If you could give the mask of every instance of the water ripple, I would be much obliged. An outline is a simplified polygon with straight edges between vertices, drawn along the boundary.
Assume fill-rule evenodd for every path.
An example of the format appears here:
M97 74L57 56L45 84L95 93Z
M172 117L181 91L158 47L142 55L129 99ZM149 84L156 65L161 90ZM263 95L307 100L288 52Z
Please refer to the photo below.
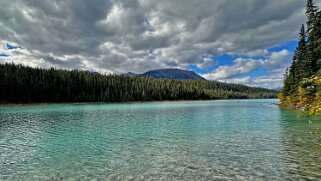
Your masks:
M152 103L122 104L77 105L69 104L7 108L0 107L0 180L88 180L92 179L101 180L319 180L321 176L321 152L320 148L321 140L321 121L316 118L298 117L295 112L281 111L275 106L270 106L277 100L251 100L237 101L224 101Z

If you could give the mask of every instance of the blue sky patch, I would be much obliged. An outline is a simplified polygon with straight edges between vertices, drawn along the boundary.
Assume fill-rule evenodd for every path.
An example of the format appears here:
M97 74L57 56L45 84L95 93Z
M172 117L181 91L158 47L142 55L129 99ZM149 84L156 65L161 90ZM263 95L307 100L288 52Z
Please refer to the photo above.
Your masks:
M4 53L0 53L0 57L8 57L9 55Z
M273 52L280 51L285 49L291 52L294 52L295 51L298 44L298 40L293 40L288 42L287 42L278 46L268 49L269 52Z
M188 69L200 74L205 74L213 72L216 69L221 66L232 66L235 64L234 61L239 58L257 60L257 61L269 59L268 55L266 56L255 56L241 55L227 54L223 54L212 58L212 59L218 63L206 70L203 70L199 68L195 65L189 65ZM271 48L267 49L269 54L270 53L275 52L279 52L283 50L288 50L288 51L293 53L296 49L298 42L297 40L293 40L288 42L287 42ZM248 73L234 76L234 78L240 78L245 76L256 77L267 75L268 73L264 66L260 66L259 68Z
M22 49L23 48L17 45L15 45L8 43L6 45L5 43L5 48L8 50L18 49Z

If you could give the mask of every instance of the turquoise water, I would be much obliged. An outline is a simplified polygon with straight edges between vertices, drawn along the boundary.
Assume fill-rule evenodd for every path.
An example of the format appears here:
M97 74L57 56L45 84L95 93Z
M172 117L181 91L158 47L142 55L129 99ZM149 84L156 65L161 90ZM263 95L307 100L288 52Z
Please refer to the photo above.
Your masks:
M0 180L88 180L92 179L101 180L292 180L321 180L321 122L320 118L298 117L297 113L289 111L280 111L276 105L277 100L227 100L228 101L182 102L167 102L120 104L57 104L37 106L7 107L0 107Z

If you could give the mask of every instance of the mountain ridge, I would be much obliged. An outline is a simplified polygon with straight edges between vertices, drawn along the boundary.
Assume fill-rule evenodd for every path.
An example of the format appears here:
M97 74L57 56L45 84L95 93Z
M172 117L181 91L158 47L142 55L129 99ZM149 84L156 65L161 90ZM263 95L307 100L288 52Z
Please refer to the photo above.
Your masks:
M127 74L122 74L123 76L134 77L141 76L146 77L157 78L155 79L163 78L167 79L184 80L207 80L193 71L186 70L175 68L167 68L165 69L157 69L151 70L141 74L137 74L132 72L125 73Z

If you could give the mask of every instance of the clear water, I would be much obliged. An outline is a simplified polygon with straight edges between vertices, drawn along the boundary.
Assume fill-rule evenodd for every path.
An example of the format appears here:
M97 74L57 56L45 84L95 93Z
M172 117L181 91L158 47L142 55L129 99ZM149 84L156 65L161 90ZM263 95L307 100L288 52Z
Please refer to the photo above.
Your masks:
M138 103L126 104L85 104L81 105L69 104L58 104L37 106L5 107L0 108L0 180L140 180L314 180L321 180L321 118L298 117L297 113L289 111L280 111L275 104L278 100L229 100L227 101Z

